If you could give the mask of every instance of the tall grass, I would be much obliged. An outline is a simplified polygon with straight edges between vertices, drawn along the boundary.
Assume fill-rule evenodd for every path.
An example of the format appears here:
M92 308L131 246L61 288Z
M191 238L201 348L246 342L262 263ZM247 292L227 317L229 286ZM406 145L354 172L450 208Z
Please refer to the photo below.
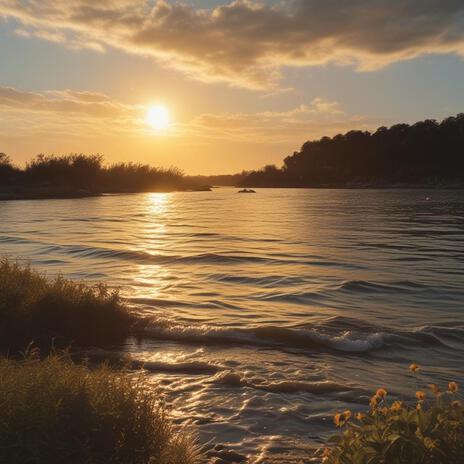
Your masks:
M33 270L28 266L23 266L3 258L0 262L0 346L5 349L22 349L31 342L49 348L52 342L57 346L66 346L70 344L85 345L95 345L121 341L130 334L133 318L117 292L109 291L105 285L89 286L68 280L60 276L51 280Z
M160 403L156 391L148 388L142 375L123 372L114 372L106 366L90 370L84 365L76 365L65 356L52 355L42 360L30 355L23 360L17 361L0 357L0 462L7 464L191 464L198 462L198 451L191 436L175 431Z

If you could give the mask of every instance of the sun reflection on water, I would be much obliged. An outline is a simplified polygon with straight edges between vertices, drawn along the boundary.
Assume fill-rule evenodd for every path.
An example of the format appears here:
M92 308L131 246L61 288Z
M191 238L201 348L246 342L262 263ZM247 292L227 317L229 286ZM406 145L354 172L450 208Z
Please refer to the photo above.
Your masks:
M137 246L140 250L149 255L153 256L153 262L139 264L133 273L132 280L133 280L131 296L135 298L141 298L149 300L155 300L162 297L166 290L172 280L171 274L166 266L155 262L156 259L165 254L163 251L164 245L167 241L167 218L170 208L172 195L169 193L155 193L147 193L144 197L144 203L142 209L150 219L144 222L138 235L140 240Z
M171 194L167 193L161 193L153 192L155 193L150 193L146 195L147 201L147 212L158 215L166 212L170 202L170 198Z

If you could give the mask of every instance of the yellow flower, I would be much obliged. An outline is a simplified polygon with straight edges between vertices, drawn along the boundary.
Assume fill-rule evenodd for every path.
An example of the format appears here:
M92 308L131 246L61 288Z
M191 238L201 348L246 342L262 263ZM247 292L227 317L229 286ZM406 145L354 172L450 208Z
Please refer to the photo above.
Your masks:
M350 410L345 410L343 413L344 420L347 421L350 419L351 415L352 414Z
M419 401L423 401L425 399L426 395L424 391L422 391L420 390L416 392L416 397Z
M344 422L343 417L341 413L336 413L334 416L334 422L337 427L339 427L343 426Z
M379 399L377 396L373 396L370 400L370 405L373 409L374 408L377 406Z
M457 392L459 388L457 383L455 382L450 382L448 385L448 392L452 393L456 393Z
M355 417L358 421L362 421L366 416L367 415L361 412L358 412Z
M376 393L376 396L382 399L386 397L387 393L387 391L383 388L379 388Z
M435 384L429 384L429 387L432 392L435 396L438 396L441 392L439 386Z
M391 408L390 408L392 412L396 412L400 410L402 406L402 402L400 401L395 401L391 406Z
M410 371L414 373L419 370L420 370L420 368L417 364L413 363L409 366Z

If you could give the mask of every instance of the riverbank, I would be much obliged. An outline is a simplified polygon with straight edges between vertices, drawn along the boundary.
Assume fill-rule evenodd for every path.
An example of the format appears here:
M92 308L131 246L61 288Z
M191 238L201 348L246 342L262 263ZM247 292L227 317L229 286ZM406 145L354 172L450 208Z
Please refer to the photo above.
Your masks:
M98 192L94 192L81 189L43 188L31 188L27 189L6 189L0 190L0 201L17 200L49 199L76 199L81 198L101 196L102 194Z
M192 432L174 426L165 409L158 391L150 386L142 370L143 365L133 366L120 359L118 370L110 368L107 359L91 359L92 368L88 367L80 354L83 347L106 347L122 341L133 333L138 322L117 293L103 285L89 286L59 277L50 280L28 267L3 259L0 263L0 350L0 399L2 419L2 430L0 434L0 463L21 464L28 462L81 464L88 461L97 464L195 464L200 462L200 452ZM58 347L70 347L69 353L55 354Z
M464 190L464 183L441 182L433 183L394 183L372 182L357 182L335 183L325 183L309 185L291 184L272 184L248 183L244 182L239 186L248 187L270 189L311 189L362 190Z

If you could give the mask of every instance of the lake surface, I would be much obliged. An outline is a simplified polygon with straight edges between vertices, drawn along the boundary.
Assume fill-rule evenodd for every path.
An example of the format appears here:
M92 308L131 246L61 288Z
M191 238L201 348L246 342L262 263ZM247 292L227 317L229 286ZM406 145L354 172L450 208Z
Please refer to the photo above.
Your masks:
M101 354L121 354L144 362L154 386L160 389L172 405L176 421L196 423L201 438L248 457L250 463L267 463L279 458L287 464L309 456L308 447L316 446L334 431L332 416L338 409L364 410L373 391L383 385L391 396L409 399L419 384L434 382L464 381L464 191L386 190L302 190L280 189L258 190L257 195L238 195L235 189L223 188L208 192L118 195L84 199L0 202L0 255L23 259L52 276L60 271L67 277L118 286L135 310L155 318L142 341L130 340ZM423 366L417 381L407 369L412 361Z

